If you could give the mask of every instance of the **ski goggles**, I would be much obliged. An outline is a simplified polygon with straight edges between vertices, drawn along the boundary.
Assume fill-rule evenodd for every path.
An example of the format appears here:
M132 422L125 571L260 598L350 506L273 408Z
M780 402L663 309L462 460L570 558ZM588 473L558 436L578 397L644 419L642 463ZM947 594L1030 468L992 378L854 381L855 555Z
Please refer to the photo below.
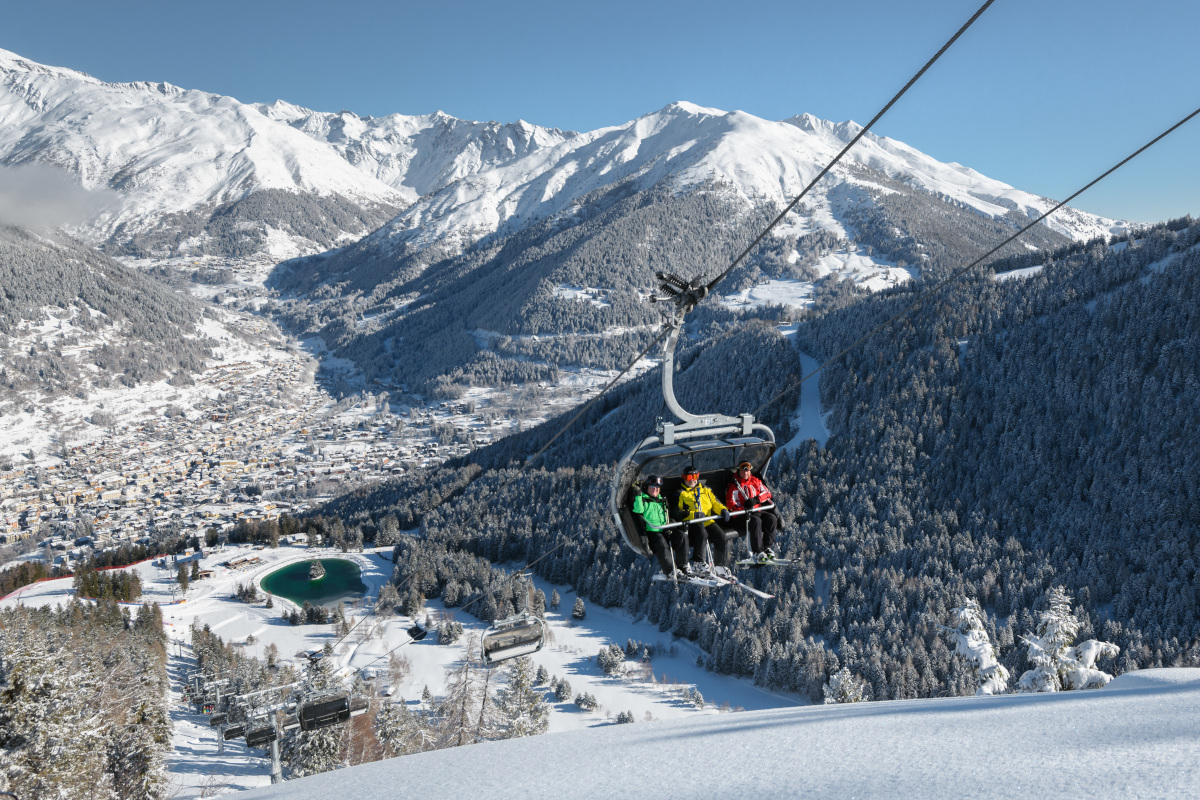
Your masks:
M685 481L689 480L698 479L700 474L698 470L690 470L683 473L682 477Z
M658 476L652 476L646 479L645 484L646 488L656 487L661 488L663 487L664 483L662 478Z
M753 470L753 465L747 461L743 461L737 465L737 471L746 470Z

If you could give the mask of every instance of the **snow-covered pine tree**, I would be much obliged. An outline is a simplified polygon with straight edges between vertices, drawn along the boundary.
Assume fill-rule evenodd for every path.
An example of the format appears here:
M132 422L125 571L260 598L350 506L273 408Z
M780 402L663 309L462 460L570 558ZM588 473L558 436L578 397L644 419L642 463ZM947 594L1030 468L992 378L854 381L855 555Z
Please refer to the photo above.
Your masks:
M864 701L864 684L862 680L851 673L847 667L843 667L835 673L823 687L825 704L855 703Z
M1071 610L1071 597L1063 587L1053 587L1047 595L1046 609L1038 614L1037 633L1021 637L1027 646L1027 657L1035 666L1021 675L1019 684L1021 692L1046 692L1103 687L1114 677L1094 667L1096 659L1102 657L1115 657L1120 649L1113 644L1092 639L1075 646L1073 642L1079 628L1079 622Z
M986 631L984 615L975 599L970 599L951 612L951 626L941 626L942 630L955 636L956 651L975 667L978 683L976 695L1002 694L1007 690L1008 670L998 662L995 650Z
M551 610L556 611L558 610L561 600L561 599L556 589L552 589L550 601L550 606Z
M575 619L584 619L586 616L586 608L582 597L577 597L572 610L572 617Z
M438 747L450 747L468 744L475 742L474 724L477 718L477 709L480 703L480 686L476 679L477 667L475 645L476 639L472 636L463 660L458 666L449 669L446 693L437 704L434 715L437 734Z
M423 716L410 712L406 703L402 702L386 703L375 719L375 732L388 757L399 756L432 749L434 738Z
M513 660L509 669L507 684L499 694L498 706L505 723L501 738L515 738L544 733L548 727L548 707L541 692L537 691L534 685L534 671L530 659L526 657Z

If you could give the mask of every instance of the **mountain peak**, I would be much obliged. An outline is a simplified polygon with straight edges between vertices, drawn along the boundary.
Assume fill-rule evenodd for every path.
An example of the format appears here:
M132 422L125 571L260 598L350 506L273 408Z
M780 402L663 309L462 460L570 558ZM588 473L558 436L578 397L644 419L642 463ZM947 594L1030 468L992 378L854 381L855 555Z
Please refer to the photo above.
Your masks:
M24 73L34 75L43 75L52 77L85 81L89 83L100 84L104 82L86 73L68 68L49 66L30 60L10 51L0 48L0 73Z

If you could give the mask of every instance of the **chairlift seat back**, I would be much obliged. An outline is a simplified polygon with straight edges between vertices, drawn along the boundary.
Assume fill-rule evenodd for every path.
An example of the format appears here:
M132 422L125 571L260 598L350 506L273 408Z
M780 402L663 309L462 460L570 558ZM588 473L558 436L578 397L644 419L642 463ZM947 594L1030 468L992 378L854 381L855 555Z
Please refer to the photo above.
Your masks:
M350 717L350 709L349 696L341 695L331 698L308 703L300 707L297 715L299 719L301 729L305 731L315 730L346 722Z

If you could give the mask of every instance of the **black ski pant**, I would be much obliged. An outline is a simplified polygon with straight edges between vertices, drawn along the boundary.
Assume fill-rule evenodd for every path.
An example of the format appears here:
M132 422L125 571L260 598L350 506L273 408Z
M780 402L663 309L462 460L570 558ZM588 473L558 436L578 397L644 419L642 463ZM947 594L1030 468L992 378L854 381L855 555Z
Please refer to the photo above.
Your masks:
M692 523L687 526L689 543L692 549L693 561L706 561L704 550L705 540L711 545L714 565L724 567L728 565L727 552L727 539L725 530L714 521L706 525L702 523Z
M780 519L775 509L769 509L761 511L752 511L746 515L747 532L752 553L757 554L768 548L773 546L776 533L780 526Z
M665 575L673 576L675 568L682 569L686 568L687 562L687 538L682 528L670 528L666 530L647 530L646 535L649 545Z

